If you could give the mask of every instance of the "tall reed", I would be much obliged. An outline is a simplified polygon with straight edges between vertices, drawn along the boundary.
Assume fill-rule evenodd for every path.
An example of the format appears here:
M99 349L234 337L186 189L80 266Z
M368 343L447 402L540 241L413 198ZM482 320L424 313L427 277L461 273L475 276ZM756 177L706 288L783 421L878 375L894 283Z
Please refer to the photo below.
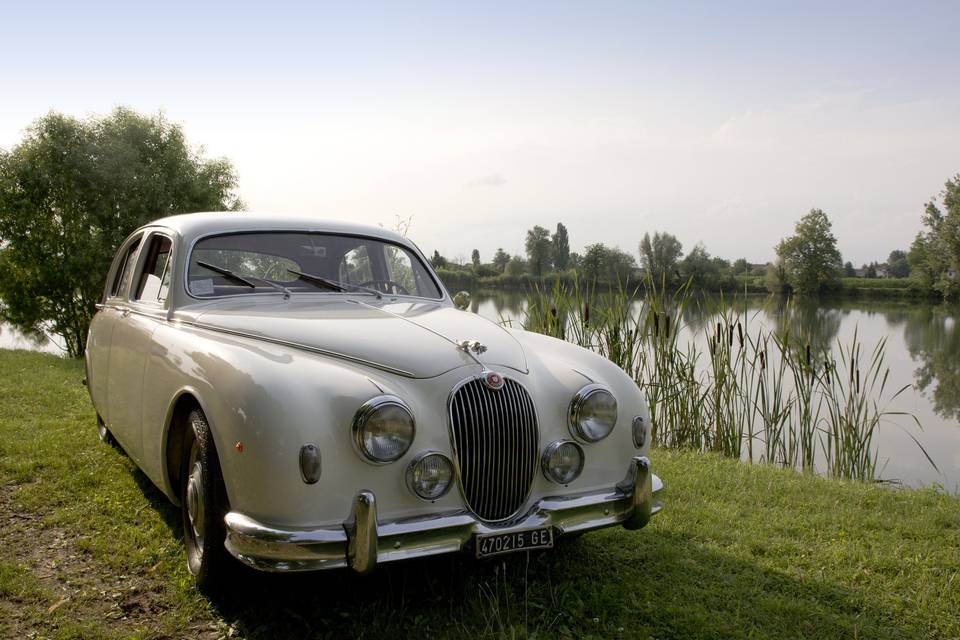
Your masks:
M652 440L659 446L715 451L725 456L819 471L838 477L873 481L877 468L876 432L887 416L906 415L886 409L907 387L887 395L888 368L884 365L885 341L881 340L866 358L857 333L848 345L838 341L834 350L822 345L795 322L796 308L788 303L777 328L752 328L756 315L748 312L745 299L700 299L686 286L672 291L648 278L642 291L616 287L599 291L574 280L574 287L557 282L550 291L535 287L528 301L523 327L587 347L613 361L633 378L645 394L651 415ZM699 328L684 320L687 316L711 318L707 325ZM699 330L708 348L700 350L694 337Z

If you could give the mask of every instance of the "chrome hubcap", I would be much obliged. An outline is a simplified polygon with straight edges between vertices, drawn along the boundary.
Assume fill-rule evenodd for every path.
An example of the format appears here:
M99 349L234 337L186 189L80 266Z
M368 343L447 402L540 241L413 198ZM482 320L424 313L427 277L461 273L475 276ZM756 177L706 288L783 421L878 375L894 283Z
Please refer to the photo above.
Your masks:
M203 469L199 460L195 460L191 469L186 488L186 504L190 527L198 552L202 552L204 531L205 497L203 487Z

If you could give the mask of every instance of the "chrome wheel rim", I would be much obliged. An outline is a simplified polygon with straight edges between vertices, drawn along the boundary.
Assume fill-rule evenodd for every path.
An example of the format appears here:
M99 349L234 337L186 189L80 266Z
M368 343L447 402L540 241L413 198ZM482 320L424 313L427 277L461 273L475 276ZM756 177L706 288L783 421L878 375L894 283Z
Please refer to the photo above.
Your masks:
M187 481L185 496L190 532L196 547L197 556L202 555L204 535L204 525L206 504L206 497L204 492L203 473L203 468L198 456L198 447L194 446L191 452L190 465L190 471Z
M97 423L97 428L99 437L102 441L106 440L108 436L108 432L107 428L105 424L102 420L98 418Z

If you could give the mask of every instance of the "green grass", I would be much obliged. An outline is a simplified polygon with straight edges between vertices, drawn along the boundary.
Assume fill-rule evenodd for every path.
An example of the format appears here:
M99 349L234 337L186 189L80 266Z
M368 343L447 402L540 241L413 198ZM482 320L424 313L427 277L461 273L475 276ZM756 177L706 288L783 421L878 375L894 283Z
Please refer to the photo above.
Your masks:
M768 638L960 638L960 500L931 491L897 490L864 483L830 480L768 466L747 466L716 455L654 451L654 467L669 485L666 510L641 532L612 529L582 536L549 553L509 556L503 561L481 563L458 554L382 567L367 578L341 571L289 577L241 572L213 599L197 593L184 567L178 514L122 453L98 442L79 363L27 352L0 352L0 543L0 637L317 637L483 637Z

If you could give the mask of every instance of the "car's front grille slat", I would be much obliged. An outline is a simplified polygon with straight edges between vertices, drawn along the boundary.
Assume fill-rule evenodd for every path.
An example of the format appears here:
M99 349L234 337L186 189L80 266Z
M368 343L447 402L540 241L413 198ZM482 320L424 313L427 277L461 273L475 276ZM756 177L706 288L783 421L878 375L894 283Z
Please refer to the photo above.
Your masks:
M449 413L454 451L460 471L459 482L467 506L483 520L493 522L505 520L514 515L523 505L529 493L536 470L539 457L539 440L537 420L532 400L524 388L514 380L505 379L502 389L495 389L487 385L482 378L474 378L458 386L451 397Z

